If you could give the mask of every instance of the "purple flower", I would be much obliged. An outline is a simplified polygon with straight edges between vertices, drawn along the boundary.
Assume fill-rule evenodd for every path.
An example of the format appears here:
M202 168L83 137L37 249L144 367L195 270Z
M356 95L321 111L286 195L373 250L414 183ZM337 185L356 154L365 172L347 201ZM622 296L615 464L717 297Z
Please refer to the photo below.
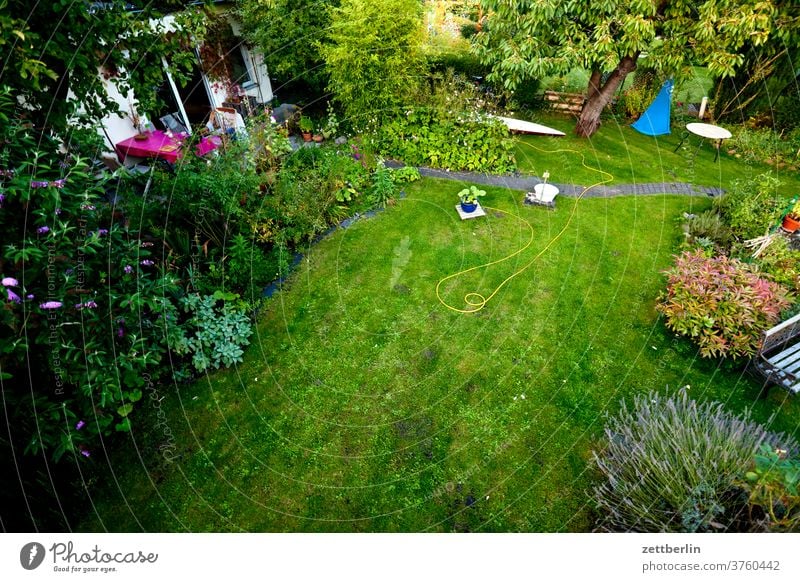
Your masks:
M37 233L40 234L45 234L49 232L50 231L49 227L45 226L43 226L38 228L37 229Z
M26 294L26 299L29 300L33 300L35 298L34 294L28 294L27 296Z
M71 268L67 268L65 271L65 274L68 275L68 276L73 274L74 272L75 271Z
M75 428L76 430L80 430L84 427L86 423L82 420L81 420L76 424Z
M99 237L100 236L107 235L109 231L107 230L109 229L98 229L97 233Z
M125 333L124 328L120 326L117 331L117 336L120 338L124 337Z
M86 449L81 449L81 455L88 458L89 456L90 458L90 451Z
M55 210L55 214L58 216L60 216L62 212L61 208L56 208Z
M7 293L8 300L17 303L21 303L21 298L14 292L10 289L6 289Z
M4 277L2 280L2 285L6 287L15 287L19 286L19 282L15 278L9 277Z
M87 203L81 205L81 210L87 210L91 211L95 210L95 206Z
M12 169L0 169L0 176L5 177L12 177L15 173L16 172Z
M131 274L133 271L133 267L130 265L126 265L123 270L125 274Z
M5 200L5 196L2 194L0 194L0 207L2 207Z
M57 188L63 188L66 182L66 178L64 178L57 180L53 181L51 185Z
M40 304L40 308L49 310L50 309L57 309L62 307L63 305L61 302L57 301L50 301Z
M146 259L144 260L143 260L139 263L143 266L152 266L155 264L152 260Z
M97 308L97 305L95 301L87 301L87 302L75 304L75 308L78 309L88 308L92 309Z
M151 242L142 242L141 245L141 247L147 248L153 246L153 243Z
M69 161L65 160L63 160L59 162L59 167L63 169L67 169L71 166L70 165Z
M47 181L32 181L29 186L33 189L41 188L45 188L49 186L49 182Z

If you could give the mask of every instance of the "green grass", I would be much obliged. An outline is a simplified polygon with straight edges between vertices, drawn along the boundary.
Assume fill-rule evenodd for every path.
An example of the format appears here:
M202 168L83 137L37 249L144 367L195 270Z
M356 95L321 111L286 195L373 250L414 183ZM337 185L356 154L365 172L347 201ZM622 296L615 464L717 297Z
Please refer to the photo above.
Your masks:
M549 170L551 182L582 185L587 186L606 177L581 165L581 156L571 152L558 152L562 149L583 152L588 166L613 174L613 183L685 182L728 189L734 180L750 178L771 170L784 184L788 198L800 189L800 176L795 172L784 170L779 171L764 164L748 163L727 154L723 143L719 161L714 162L714 150L710 141L691 136L676 153L675 150L681 140L683 132L677 129L674 119L672 135L654 137L642 135L626 124L620 124L612 118L605 119L597 133L588 140L574 136L574 118L542 112L530 120L564 131L565 137L522 136L517 139L515 153L520 171L539 175Z
M242 366L206 377L191 386L159 387L168 428L156 425L156 410L146 403L137 413L134 433L111 444L107 464L99 451L92 456L96 469L85 476L92 499L79 530L152 531L585 531L591 529L591 451L600 445L605 412L615 412L621 399L653 389L671 393L687 383L694 398L720 400L737 413L752 404L756 418L778 430L796 431L800 405L775 388L767 399L756 400L759 384L738 370L698 358L694 348L666 332L653 307L679 233L676 217L708 208L708 199L671 196L588 199L578 201L570 224L574 200L560 198L556 212L520 206L521 193L490 187L482 204L494 208L485 219L460 222L454 210L459 183L426 179L412 185L397 206L337 233L312 248L292 277L289 288L269 301ZM527 264L566 226L563 236L543 255L501 289L483 311L467 315L447 310L435 297L436 282L448 274L503 257L524 245L528 237L523 218L536 232L532 246L510 261L477 271L443 287L445 300L459 306L469 290L488 294L511 273ZM169 463L158 452L173 434L181 457Z

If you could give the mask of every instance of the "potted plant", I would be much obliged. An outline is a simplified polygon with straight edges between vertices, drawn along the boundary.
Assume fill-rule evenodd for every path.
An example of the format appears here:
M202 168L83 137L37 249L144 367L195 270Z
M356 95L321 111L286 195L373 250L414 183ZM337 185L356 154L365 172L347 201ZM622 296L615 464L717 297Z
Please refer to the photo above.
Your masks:
M478 206L478 198L486 195L486 191L478 189L475 185L471 185L471 186L460 191L458 194L462 210L466 213L474 212Z
M312 133L314 128L313 121L308 117L302 116L299 122L299 128L305 142L311 141L312 137Z
M800 229L800 200L795 199L794 203L790 210L783 218L782 228L787 232L792 233Z

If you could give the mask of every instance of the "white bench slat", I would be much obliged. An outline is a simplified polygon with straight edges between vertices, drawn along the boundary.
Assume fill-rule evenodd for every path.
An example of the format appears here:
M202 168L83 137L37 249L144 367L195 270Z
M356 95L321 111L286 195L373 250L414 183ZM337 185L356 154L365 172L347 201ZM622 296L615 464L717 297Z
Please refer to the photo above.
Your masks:
M768 362L779 367L783 367L800 358L800 341L798 343L788 348L768 359Z

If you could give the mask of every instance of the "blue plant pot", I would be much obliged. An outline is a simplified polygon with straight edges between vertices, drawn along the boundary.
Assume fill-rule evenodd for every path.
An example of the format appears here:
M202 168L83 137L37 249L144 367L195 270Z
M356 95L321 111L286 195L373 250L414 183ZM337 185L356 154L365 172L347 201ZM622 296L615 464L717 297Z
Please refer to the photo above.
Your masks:
M477 208L478 204L476 203L468 203L462 202L461 204L461 208L465 213L469 213L474 212Z

